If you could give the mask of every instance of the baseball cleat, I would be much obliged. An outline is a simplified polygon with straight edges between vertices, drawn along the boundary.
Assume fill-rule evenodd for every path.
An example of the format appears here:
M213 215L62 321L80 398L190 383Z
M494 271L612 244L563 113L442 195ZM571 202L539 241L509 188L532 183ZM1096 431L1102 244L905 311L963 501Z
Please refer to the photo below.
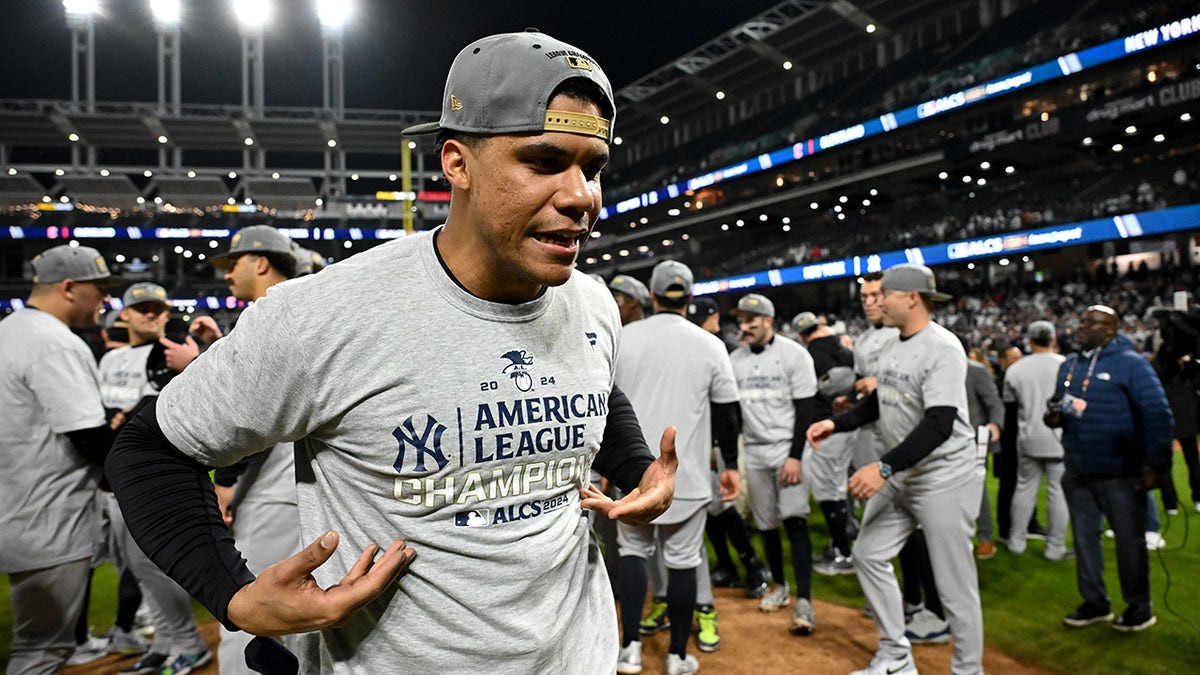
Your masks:
M642 635L651 635L669 629L671 624L667 614L668 606L665 598L653 598L649 614L639 623L639 633Z
M806 636L812 634L815 629L815 613L810 601L806 598L797 598L791 624L790 631L793 635Z
M768 612L776 611L787 607L791 601L789 588L787 582L780 584L775 584L764 593L760 599L759 607L761 611Z

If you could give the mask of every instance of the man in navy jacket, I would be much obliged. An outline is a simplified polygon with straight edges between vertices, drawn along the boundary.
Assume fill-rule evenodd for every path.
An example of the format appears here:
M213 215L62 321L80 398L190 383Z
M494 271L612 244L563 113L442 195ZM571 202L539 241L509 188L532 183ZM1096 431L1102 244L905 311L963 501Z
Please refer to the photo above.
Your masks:
M1155 624L1150 597L1148 556L1144 540L1147 512L1146 490L1157 487L1170 469L1172 414L1163 389L1150 364L1135 352L1130 339L1117 335L1118 317L1112 309L1098 304L1087 309L1076 333L1084 353L1069 357L1060 368L1057 389L1047 408L1046 424L1062 427L1066 469L1062 483L1074 529L1078 588L1085 602L1063 620L1069 626L1080 627L1113 619L1103 579L1102 515L1115 533L1118 573L1122 595L1129 607L1111 626L1122 632L1141 631Z

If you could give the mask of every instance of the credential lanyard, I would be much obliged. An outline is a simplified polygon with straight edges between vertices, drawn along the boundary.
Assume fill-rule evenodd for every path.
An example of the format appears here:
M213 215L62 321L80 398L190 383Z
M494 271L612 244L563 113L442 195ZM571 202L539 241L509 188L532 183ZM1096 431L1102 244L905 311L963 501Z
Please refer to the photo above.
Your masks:
M1101 347L1097 347L1093 354L1086 374L1081 386L1080 399L1085 396L1096 365ZM1075 369L1075 365L1073 364L1064 383L1065 391L1068 394L1073 378Z

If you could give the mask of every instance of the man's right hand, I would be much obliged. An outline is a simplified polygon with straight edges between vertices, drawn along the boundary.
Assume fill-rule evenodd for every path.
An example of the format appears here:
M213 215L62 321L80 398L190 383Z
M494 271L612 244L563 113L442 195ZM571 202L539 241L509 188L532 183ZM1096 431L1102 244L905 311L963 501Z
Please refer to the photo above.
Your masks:
M819 450L820 442L833 434L835 427L834 423L830 418L813 423L806 432L806 437L808 442L812 447L814 451Z
M857 380L854 385L854 391L862 397L868 396L876 390L877 386L877 379L874 377L864 377Z
M311 572L326 562L337 548L339 539L337 532L330 531L298 553L266 569L252 582L241 588L230 601L227 609L229 620L242 630L255 635L272 636L306 632L343 625L359 609L387 589L411 563L417 553L400 541L394 541L379 560L373 560L380 547L373 544L367 547L349 573L337 584L327 589L320 588Z
M223 486L214 484L214 490L217 496L219 509L224 523L229 526L233 523L234 517L232 506L232 502L235 490L233 486Z

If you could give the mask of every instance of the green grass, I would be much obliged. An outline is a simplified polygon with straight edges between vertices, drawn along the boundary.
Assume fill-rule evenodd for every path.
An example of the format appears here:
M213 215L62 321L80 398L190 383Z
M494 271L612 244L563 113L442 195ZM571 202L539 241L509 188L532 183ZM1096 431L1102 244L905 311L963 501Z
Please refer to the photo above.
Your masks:
M1061 672L1168 674L1194 672L1195 645L1200 644L1200 576L1200 514L1183 512L1192 503L1183 502L1180 515L1161 518L1168 548L1159 554L1151 553L1152 591L1159 624L1140 634L1120 634L1101 624L1080 630L1064 628L1060 619L1079 604L1073 562L1051 563L1041 556L1043 542L1031 541L1024 556L1013 556L1000 544L995 558L978 563L987 644L1029 664ZM97 569L88 619L97 633L109 629L115 616L117 578L111 564ZM854 576L827 577L814 575L813 597L851 607L861 607L864 599ZM7 576L0 577L0 663L7 663L12 634L12 623ZM1106 540L1106 581L1117 612L1125 609L1119 591L1111 540ZM812 528L814 548L820 549L828 542L827 531L818 509L814 509ZM1175 462L1175 483L1182 497L1191 498L1182 461ZM212 617L197 605L197 616L202 622ZM1195 529L1184 545L1185 523ZM1166 570L1170 571L1171 585L1166 600ZM993 504L996 491L995 481L989 478ZM1044 523L1045 512L1044 499L1038 511ZM1183 617L1171 614L1168 605Z

